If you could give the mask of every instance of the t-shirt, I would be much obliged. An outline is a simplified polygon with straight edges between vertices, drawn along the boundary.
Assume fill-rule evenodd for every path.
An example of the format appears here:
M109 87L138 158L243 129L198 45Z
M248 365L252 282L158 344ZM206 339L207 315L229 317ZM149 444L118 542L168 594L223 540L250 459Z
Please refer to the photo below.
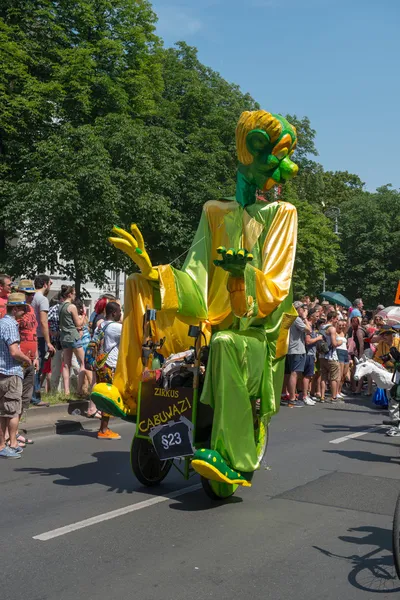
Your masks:
M17 321L9 315L5 315L0 321L0 374L11 376L16 375L23 379L23 372L22 365L12 357L9 348L13 343L19 343L20 339Z
M37 355L37 322L35 313L32 307L28 305L28 311L17 321L20 335L20 347L21 351L32 359L34 359Z
M306 345L306 352L308 356L312 356L316 357L317 347L317 343L315 343L310 345ZM312 331L309 335L311 339L314 339L319 336L319 332L313 327Z
M111 368L115 369L117 364L119 349L119 345L121 336L122 328L122 324L108 321L104 321L100 326L101 329L105 329L104 338L104 347L103 345L104 352L111 352L107 358L106 364Z
M356 317L362 317L362 315L359 309L355 308L351 311L350 316L351 318Z
M298 316L290 328L289 343L288 354L306 354L305 343L305 332L306 326L303 320Z
M36 292L31 305L34 310L37 322L37 338L44 338L41 326L40 317L41 311L49 313L49 302L47 298L40 292Z
M0 319L4 317L7 311L7 298L0 297Z

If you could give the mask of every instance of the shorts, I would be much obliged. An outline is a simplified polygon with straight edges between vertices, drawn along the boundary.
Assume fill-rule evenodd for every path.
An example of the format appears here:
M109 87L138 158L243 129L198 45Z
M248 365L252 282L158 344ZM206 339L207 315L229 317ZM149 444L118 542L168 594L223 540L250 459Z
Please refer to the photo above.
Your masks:
M61 342L62 349L70 349L68 348L74 349L83 347L82 340L80 339L74 342L67 342L65 341Z
M328 381L328 380L333 381L340 381L340 370L339 361L335 361L324 358L320 358L321 372L321 376L323 380Z
M10 376L0 377L0 417L5 418L12 418L21 414L22 410L22 394L23 384L22 379L18 376L14 375Z
M315 365L315 359L314 355L306 355L305 362L305 364L303 374L304 377L309 378L313 377L314 373Z
M32 396L34 388L35 376L35 370L33 366L29 366L24 369L24 374L22 396L22 410L28 410Z
M343 350L337 349L336 350L338 357L339 362L345 364L349 364L349 354L347 350Z
M303 373L305 365L306 359L306 354L287 354L285 364L285 373L288 374L293 373L291 372Z

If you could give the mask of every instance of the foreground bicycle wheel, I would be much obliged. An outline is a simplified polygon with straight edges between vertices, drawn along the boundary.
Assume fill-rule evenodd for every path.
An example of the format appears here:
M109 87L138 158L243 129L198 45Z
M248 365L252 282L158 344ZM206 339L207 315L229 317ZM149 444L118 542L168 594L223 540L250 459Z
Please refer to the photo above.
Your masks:
M400 578L400 493L399 495L396 504L394 515L393 524L392 535L393 555L396 572L398 577Z
M159 484L167 475L172 466L172 460L160 461L152 443L145 439L135 437L132 442L131 449L131 464L132 470L137 479L144 485L150 487Z

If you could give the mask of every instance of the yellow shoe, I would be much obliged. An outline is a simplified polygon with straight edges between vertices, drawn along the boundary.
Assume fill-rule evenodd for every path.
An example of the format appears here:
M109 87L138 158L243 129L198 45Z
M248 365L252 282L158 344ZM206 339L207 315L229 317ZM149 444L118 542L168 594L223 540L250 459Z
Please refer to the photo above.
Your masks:
M121 436L117 433L109 429L107 429L104 433L100 431L97 434L97 438L100 439L118 440L121 439Z

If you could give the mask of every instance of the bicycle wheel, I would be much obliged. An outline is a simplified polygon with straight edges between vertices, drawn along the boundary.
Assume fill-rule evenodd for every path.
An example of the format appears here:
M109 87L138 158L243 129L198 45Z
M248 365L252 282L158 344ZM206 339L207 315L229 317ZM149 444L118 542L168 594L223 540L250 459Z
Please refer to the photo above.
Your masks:
M395 567L397 575L400 579L400 493L399 495L396 504L393 521L392 536L393 554Z
M160 461L152 443L145 439L134 437L131 446L131 464L132 470L137 479L144 485L148 487L154 486L160 483L167 475L172 465L173 460Z
M235 492L239 486L236 484L231 484L209 480L201 476L201 481L203 489L207 496L213 500L217 501L221 501L226 499L232 496Z

